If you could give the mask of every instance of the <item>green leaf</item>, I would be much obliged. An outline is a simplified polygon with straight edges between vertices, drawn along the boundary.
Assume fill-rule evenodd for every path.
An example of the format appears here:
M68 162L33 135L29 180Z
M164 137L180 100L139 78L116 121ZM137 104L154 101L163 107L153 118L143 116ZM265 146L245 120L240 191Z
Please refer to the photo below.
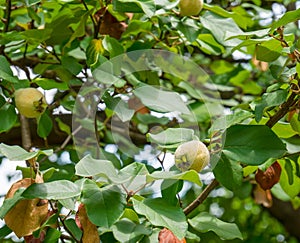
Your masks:
M82 232L78 227L74 219L68 219L64 221L65 224L69 231L72 232L72 233L79 242L82 236Z
M145 185L146 185L146 176L150 174L149 173L145 165L145 164L134 162L120 170L120 171L118 175L118 180L114 180L115 183L122 184L127 190L128 191L135 191L141 188Z
M290 125L294 131L298 133L299 135L300 133L300 127L299 114L295 113L290 120Z
M267 36L266 38L254 39L247 39L243 41L234 47L231 51L232 52L236 51L237 50L241 49L241 47L245 47L253 45L260 44L267 41L274 39L270 37L268 38Z
M55 120L56 121L58 126L60 130L68 134L69 135L71 134L71 130L70 126L65 123L58 117L56 117Z
M226 136L226 140L224 146L223 152L230 160L241 162L250 165L260 165L268 159L273 158L280 158L285 154L286 150L286 146L275 134L269 127L262 125L234 125L227 130Z
M158 123L159 124L165 125L169 122L169 118L165 117L157 117L150 114L145 114L137 113L136 116L139 121L146 125Z
M296 70L299 77L300 75L300 63L298 62L297 61L296 68Z
M282 122L278 121L272 128L272 129L276 134L278 137L283 138L288 138L293 136L297 134L298 133L291 128L292 122L288 123L286 122ZM265 120L267 120L266 118ZM300 131L299 132L300 134Z
M69 71L75 76L79 74L83 68L76 58L69 56L62 56L61 61L63 67Z
M179 200L177 197L177 195L181 190L183 186L183 181L178 180L166 179L162 182L161 186L161 190L162 198L167 201L170 205L174 205L174 206L178 205L179 201Z
M37 4L41 2L41 0L26 0L25 2L27 7Z
M287 159L285 161L285 166L284 168L288 177L288 181L289 185L292 185L294 181L293 174L293 168L291 160Z
M169 128L157 134L148 133L147 136L151 143L152 142L158 144L160 147L165 148L165 147L170 148L177 148L179 144L183 142L190 141L194 139L194 130L185 128Z
M0 208L0 218L3 219L8 212L21 200L25 199L24 198L22 195L22 193L27 189L23 188L19 188L14 194L12 198L5 199L2 206Z
M128 104L123 100L119 97L111 97L107 91L102 97L106 105L109 109L114 111L121 120L123 122L129 121L133 116L135 111L131 109L128 108Z
M132 19L134 20L131 20L126 30L122 35L122 37L137 36L139 33L144 32L150 32L152 27L152 23L150 22L149 22L138 20Z
M214 131L223 129L228 128L236 124L240 123L249 118L253 117L253 115L251 112L243 110L235 110L233 114L230 114L225 116L226 120L226 122L225 122L223 117L218 118L214 121L213 122L212 126L211 131Z
M129 208L125 208L124 212L123 213L121 218L126 218L133 222L137 224L141 223L140 222L139 218L137 214L133 209Z
M141 201L136 200L138 199L132 198L134 208L137 213L145 216L150 222L152 224L156 226L160 226L165 227L172 231L176 237L180 239L184 238L187 232L188 225L187 225L185 213L184 215L182 208L170 205L166 201L161 198L153 198L155 199L148 198Z
M251 94L256 95L260 94L262 90L261 86L260 86L255 82L251 80L251 73L249 70L241 69L237 74L231 77L229 81L236 86L241 87L243 91L243 92Z
M21 34L25 40L27 40L28 43L37 45L38 44L45 41L46 40L51 36L52 30L50 29L46 29L46 28L44 29L30 29L22 32Z
M56 229L50 227L47 231L46 235L43 241L45 243L50 243L57 242L61 235L62 234L60 230Z
M161 90L149 85L144 85L137 88L133 91L136 96L141 100L144 105L155 111L162 112L172 112L176 111L185 114L191 114L187 106L183 101L179 94L175 92L171 91L167 91Z
M0 69L0 78L1 78L8 81L9 82L13 83L17 83L19 82L18 78L14 76L12 71L10 67L10 63L7 60L2 54L0 57L0 64L1 62Z
M286 90L279 90L269 93L264 93L261 98L261 99L257 101L253 101L250 105L251 108L255 110L255 120L258 122L262 119L265 109L269 107L272 107L280 105L286 100L288 93Z
M222 155L220 160L218 162L213 171L214 174L216 178L223 186L232 191L237 189L242 185L243 175L243 169L241 165L238 162L229 160L225 157L227 156Z
M10 160L13 161L20 161L27 160L32 158L37 157L42 154L43 155L49 156L53 154L53 150L40 150L33 152L28 152L22 148L18 146L14 145L15 146L11 146L1 143L0 146L0 153L2 154Z
M43 183L35 183L30 186L23 192L22 196L29 199L37 198L54 200L65 199L79 196L80 194L80 190L78 186L72 182L67 180L58 180L56 181L49 182Z
M200 49L209 54L218 55L225 52L225 48L217 42L211 34L200 34L196 40L196 42L200 45Z
M128 219L124 218L117 222L111 227L113 232L114 237L120 242L133 243L139 242L144 235L150 235L152 231L150 228L146 228L144 225L138 224L135 223Z
M193 170L189 170L189 171L182 172L172 171L161 171L163 172L158 171L151 173L153 174L147 175L147 181L150 182L155 181L153 180L165 179L184 180L192 182L200 186L202 185L202 183L200 179L200 174Z
M261 43L263 44L258 44L256 47L256 59L262 61L267 62L271 62L276 60L281 54L282 47L280 41L272 39L272 40Z
M90 180L86 180L83 187L81 202L86 206L87 214L91 222L98 226L108 228L112 226L119 218L122 214L124 210L125 204L125 195L121 193L120 189L116 186L108 186L101 188L94 182Z
M242 234L241 233L236 224L224 222L220 220L206 212L203 212L191 219L188 219L189 224L196 230L202 233L209 232L207 231L212 231L216 233L221 239L226 240L231 240L237 238L243 240Z
M189 18L185 18L187 19L182 19L182 20L177 23L179 24L174 25L174 27L183 33L183 34L189 42L192 42L196 40L198 36L201 32L200 28L199 27L196 23L197 23L196 21Z
M37 78L32 81L42 88L46 90L48 90L56 88L60 90L68 90L69 88L67 83L62 81L63 82L58 82L52 79L44 78Z
M203 8L208 10L211 12L223 17L228 18L232 18L241 28L246 29L247 27L252 25L253 20L249 17L241 15L235 12L231 12L227 11L223 8L217 5L211 5L205 4L204 3Z
M87 11L81 16L80 17L78 16L80 19L80 21L75 28L73 33L70 38L67 44L66 43L66 47L70 47L73 40L74 40L78 37L81 37L85 35L86 28L86 24L87 20L90 15L91 10L89 11ZM75 19L78 21L78 18Z
M39 15L37 13L33 7L27 7L27 11L30 18L38 24L42 23L41 22L41 19Z
M300 192L300 179L297 175L297 168L296 163L300 164L300 160L294 161L293 162L281 159L279 162L281 166L282 170L280 178L280 183L281 187L287 195L291 198L295 198Z
M115 57L124 53L124 49L123 47L118 40L107 35L106 35L103 40L102 42L103 48L109 52L110 54L110 58L111 58Z
M93 39L89 44L86 50L87 64L88 66L92 66L96 64L99 61L100 57L101 56L102 56L104 52L104 48L102 43L102 39Z
M4 225L4 226L0 228L0 240L1 240L7 237L12 231L7 225Z
M295 22L300 19L300 9L296 9L298 10L290 11L286 12L278 21L274 22L271 26L270 33L271 33L276 29L281 26L284 26L289 23L294 22Z
M225 46L229 46L233 47L238 45L241 41L242 40L235 39L229 40L228 38L233 35L242 34L243 32L234 21L232 18L224 18L214 14L210 12L205 12L205 14L204 15L200 17L201 22L205 28L211 32L217 41L221 44Z
M244 40L248 40L253 37L263 37L268 36L269 31L270 29L268 28L266 29L261 29L253 31L249 31L247 32L241 33L238 35L234 35L229 38L230 39L234 38L238 38ZM254 38L253 40L255 40Z
M144 12L148 17L152 17L154 14L156 9L155 5L155 1L151 0L113 0L113 7L114 11L121 12L125 12L142 13Z
M38 123L37 132L40 137L45 139L50 133L52 131L53 125L52 120L47 113L48 112L44 112L38 119Z
M5 132L11 129L15 124L18 118L18 117L16 113L15 108L13 105L9 104L6 104L1 107L0 105L0 133ZM2 97L3 96L0 96L0 100Z
M116 170L111 161L105 160L100 160L92 158L91 155L87 155L78 162L75 166L75 174L81 176L85 177L89 177L99 175L97 176L102 176L108 179L112 179L117 177L117 175Z

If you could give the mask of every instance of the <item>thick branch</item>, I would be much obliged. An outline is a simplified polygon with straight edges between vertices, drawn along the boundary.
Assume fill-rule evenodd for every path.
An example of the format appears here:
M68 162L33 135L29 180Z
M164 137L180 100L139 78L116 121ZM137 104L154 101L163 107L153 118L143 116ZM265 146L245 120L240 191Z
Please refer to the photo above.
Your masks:
M187 215L199 206L208 196L210 192L218 186L219 183L215 178L202 192L191 204L187 206L184 210L185 215Z
M25 150L29 151L31 147L32 144L30 130L29 123L27 119L27 118L22 115L20 115L21 130L21 134L22 146Z

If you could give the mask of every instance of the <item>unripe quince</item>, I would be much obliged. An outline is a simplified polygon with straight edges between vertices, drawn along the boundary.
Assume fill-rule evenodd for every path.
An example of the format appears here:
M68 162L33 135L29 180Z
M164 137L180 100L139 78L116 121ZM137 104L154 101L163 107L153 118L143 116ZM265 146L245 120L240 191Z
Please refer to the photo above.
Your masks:
M210 160L210 155L208 150L204 143L200 142L202 141L193 140L193 141L186 142L182 144L176 149L175 154L175 164L181 171L185 171L193 169L194 170L198 172L202 170L203 168L207 166Z
M15 91L15 102L16 106L20 113L21 114L28 118L36 118L40 116L45 110L47 106L44 95L38 90L34 88L22 88Z
M179 5L180 11L180 15L183 16L187 16L198 15L202 9L203 7L203 0L180 0Z

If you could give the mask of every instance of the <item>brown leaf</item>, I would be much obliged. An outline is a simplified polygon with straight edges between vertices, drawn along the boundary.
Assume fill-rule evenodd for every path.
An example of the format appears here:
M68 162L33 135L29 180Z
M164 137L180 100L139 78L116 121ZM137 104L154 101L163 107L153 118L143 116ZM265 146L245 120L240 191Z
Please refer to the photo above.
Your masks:
M265 207L271 207L272 205L272 196L270 190L265 190L260 187L259 184L255 187L254 192L254 199L257 204L261 204Z
M30 235L39 228L46 218L48 213L48 201L37 199L25 199L20 201L8 212L4 218L6 224L19 238L25 236ZM12 198L14 194L18 189L22 188L26 188L36 181L30 178L26 178L21 180L20 180L13 184L7 194L5 198Z
M255 175L255 179L258 184L259 184L261 188L265 190L270 189L277 183L279 182L281 171L281 167L280 165L277 161L274 163L264 172L262 170L258 169Z
M133 97L128 100L128 107L131 109L135 110L136 113L145 114L146 114L150 113L149 109L142 103L140 99L136 97Z
M165 228L163 229L159 232L159 236L158 237L159 243L186 243L186 240L185 239L179 240L173 233L173 232Z
M116 19L106 8L103 8L96 12L94 16L98 23L101 20L99 33L104 35L108 35L117 39L121 39L120 38L122 34L126 29L127 28L127 24L125 22L121 22Z
M100 242L100 240L97 228L94 224L90 222L90 221L88 218L85 207L83 204L81 204L78 209L77 213L76 214L76 218L75 220L79 228L81 228L83 231L82 241L83 243Z

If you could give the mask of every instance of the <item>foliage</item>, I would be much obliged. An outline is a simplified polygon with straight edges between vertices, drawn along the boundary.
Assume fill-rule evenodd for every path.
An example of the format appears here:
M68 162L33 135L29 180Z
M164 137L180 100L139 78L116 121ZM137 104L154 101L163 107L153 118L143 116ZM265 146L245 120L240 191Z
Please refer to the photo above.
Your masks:
M54 0L0 0L0 64L0 154L11 161L26 160L28 167L18 167L24 177L13 184L0 209L0 216L7 223L0 230L0 239L8 238L11 231L28 242L34 238L47 242L96 242L131 242L163 242L162 235L183 242L216 242L221 240L233 242L278 242L281 236L292 243L294 233L274 219L265 209L278 199L292 204L295 210L300 207L300 145L299 88L300 62L298 21L300 14L293 1L208 1L198 16L181 17L177 1L130 0L95 1L91 0L74 1ZM182 172L175 167L172 155L180 144L192 140L201 140L208 146L211 157L210 165L199 173L193 170ZM28 119L20 115L15 106L14 94L17 89L33 86L45 92L48 103L47 111L38 119ZM259 187L263 184L273 188L264 190ZM281 169L271 170L275 162ZM16 215L20 216L18 221L11 223Z

